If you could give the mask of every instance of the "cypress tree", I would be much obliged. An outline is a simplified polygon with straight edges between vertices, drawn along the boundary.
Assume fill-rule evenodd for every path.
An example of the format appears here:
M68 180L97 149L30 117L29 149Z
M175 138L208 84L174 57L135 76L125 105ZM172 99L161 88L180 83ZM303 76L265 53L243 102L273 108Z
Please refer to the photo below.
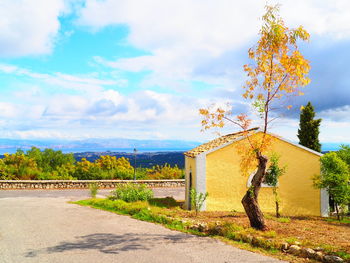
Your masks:
M321 145L318 138L319 134L319 130L320 124L322 119L314 119L315 115L314 107L312 106L311 102L307 102L309 103L304 107L302 107L300 115L300 120L298 132L299 144L309 148L318 152L322 151L321 150Z

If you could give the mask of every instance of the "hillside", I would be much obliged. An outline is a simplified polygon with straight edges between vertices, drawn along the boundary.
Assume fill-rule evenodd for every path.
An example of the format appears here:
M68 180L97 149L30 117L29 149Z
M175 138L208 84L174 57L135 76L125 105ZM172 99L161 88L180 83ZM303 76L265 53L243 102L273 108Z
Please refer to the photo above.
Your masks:
M152 152L136 153L136 166L139 167L147 168L151 167L155 165L164 165L166 162L172 166L176 165L180 168L184 168L184 158L183 151L170 151L166 152ZM93 161L99 158L99 156L104 155L116 156L117 158L124 157L129 159L131 164L134 165L134 153L118 152L112 152L108 151L106 152L89 152L75 153L74 156L77 161L81 161L81 158L85 158L90 161Z

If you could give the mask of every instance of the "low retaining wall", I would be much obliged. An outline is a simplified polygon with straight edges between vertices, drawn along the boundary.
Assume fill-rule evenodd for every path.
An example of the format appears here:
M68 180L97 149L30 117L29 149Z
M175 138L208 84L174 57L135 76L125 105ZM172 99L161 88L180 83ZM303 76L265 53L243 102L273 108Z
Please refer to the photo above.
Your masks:
M96 182L99 186L99 188L114 188L118 185L130 183L133 184L144 184L150 188L157 188L172 187L170 188L179 187L185 187L185 180L181 179L181 180L126 180L0 180L0 190L21 189L85 189L89 188L89 185Z

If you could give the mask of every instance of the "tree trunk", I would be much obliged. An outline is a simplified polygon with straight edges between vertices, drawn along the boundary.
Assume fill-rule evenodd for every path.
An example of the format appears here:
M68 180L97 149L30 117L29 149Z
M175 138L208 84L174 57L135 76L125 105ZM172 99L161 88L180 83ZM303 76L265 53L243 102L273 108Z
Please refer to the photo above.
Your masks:
M275 197L275 204L276 214L276 218L280 218L279 207L279 196L277 190L277 189L275 186L273 189L273 193Z
M258 196L261 185L265 175L268 158L260 154L262 153L257 153L258 162L258 169L253 178L251 183L251 187L247 191L241 202L249 219L251 227L260 230L266 230L267 228L262 211L260 209L258 202Z
M280 218L279 208L279 204L277 200L276 202L276 218Z
M340 221L340 217L338 205L339 204L335 203L336 212L337 216L337 220Z

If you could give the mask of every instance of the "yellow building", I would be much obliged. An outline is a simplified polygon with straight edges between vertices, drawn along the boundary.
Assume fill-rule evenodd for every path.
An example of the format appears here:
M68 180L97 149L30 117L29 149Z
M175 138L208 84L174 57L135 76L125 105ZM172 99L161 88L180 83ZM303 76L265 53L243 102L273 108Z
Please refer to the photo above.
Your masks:
M246 142L247 138L240 131L239 133L229 134L221 137L199 146L185 153L186 187L186 207L190 209L190 188L193 188L202 193L208 192L209 196L203 205L202 210L213 211L244 211L241 201L249 186L254 172L249 176L243 176L240 167L240 156L238 152L237 144ZM273 134L268 134L273 138L270 150L268 154L274 152L280 156L279 163L281 167L286 166L286 173L279 178L278 187L281 201L280 208L281 214L290 216L301 215L327 216L329 209L328 195L327 191L313 188L312 176L320 173L320 163L319 161L321 154L310 149L294 143ZM275 208L274 197L272 193L272 188L267 185L263 184L259 194L259 203L263 212L274 212ZM262 132L256 129L250 129L248 136L261 136Z

